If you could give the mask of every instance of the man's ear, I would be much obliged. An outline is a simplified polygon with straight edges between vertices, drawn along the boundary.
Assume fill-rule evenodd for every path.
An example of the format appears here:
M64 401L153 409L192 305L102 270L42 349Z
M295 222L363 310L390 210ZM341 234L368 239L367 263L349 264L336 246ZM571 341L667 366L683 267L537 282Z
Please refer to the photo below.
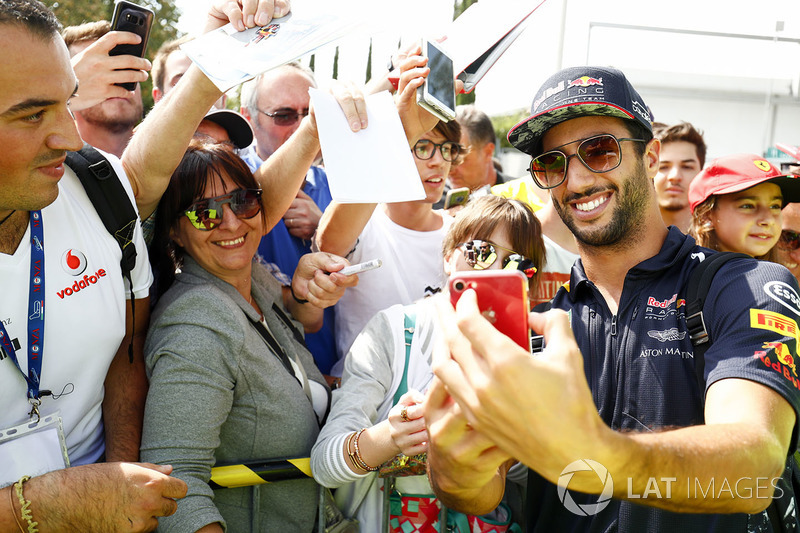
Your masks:
M154 103L156 103L160 101L163 96L163 94L161 90L156 87L152 87L152 95Z
M655 138L648 142L644 154L644 160L648 176L653 180L658 173L660 157L661 141Z

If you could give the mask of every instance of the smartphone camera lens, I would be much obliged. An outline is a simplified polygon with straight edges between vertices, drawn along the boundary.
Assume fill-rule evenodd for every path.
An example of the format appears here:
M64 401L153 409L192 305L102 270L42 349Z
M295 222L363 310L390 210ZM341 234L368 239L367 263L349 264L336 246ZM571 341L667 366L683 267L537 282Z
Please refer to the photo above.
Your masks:
M464 290L466 286L464 282L459 280L459 281L454 282L453 286L455 290L460 292Z

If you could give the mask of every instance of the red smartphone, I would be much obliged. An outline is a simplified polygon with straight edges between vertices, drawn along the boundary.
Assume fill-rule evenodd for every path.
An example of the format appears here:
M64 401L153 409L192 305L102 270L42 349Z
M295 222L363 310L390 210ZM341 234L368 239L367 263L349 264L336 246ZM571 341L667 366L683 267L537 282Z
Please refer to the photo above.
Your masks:
M459 271L452 275L449 281L450 300L454 307L465 290L472 289L476 291L479 308L484 317L492 323L497 330L509 337L526 350L531 351L530 330L528 326L529 303L528 298L528 280L522 272L515 270L484 270L482 271Z

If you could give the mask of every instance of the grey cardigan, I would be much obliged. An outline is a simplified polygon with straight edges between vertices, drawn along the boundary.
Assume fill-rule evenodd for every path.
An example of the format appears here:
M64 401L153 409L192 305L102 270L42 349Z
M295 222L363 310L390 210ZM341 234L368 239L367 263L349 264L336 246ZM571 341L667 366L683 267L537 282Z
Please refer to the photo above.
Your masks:
M310 402L299 383L271 350L251 322L258 319L258 314L232 286L204 270L188 256L182 272L157 304L145 345L146 365L150 383L145 412L140 459L149 462L174 465L174 475L189 484L187 497L178 501L178 510L173 516L159 519L159 532L193 532L210 523L219 522L231 532L250 531L251 489L241 488L212 491L207 484L212 466L219 462L238 463L255 459L308 457L319 431L317 419ZM318 496L316 482L309 478L260 485L259 531L312 531ZM253 296L264 313L269 329L288 355L304 368L310 380L325 384L310 355L272 309L273 302L282 308L281 285L259 264L253 263Z

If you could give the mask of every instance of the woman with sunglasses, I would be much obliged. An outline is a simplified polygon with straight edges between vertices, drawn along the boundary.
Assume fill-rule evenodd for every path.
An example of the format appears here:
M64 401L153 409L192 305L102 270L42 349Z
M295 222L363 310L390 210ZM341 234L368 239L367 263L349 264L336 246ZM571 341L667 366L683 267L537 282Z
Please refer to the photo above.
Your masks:
M441 210L434 210L433 205L441 198L451 165L458 164L465 149L459 142L461 134L460 127L456 121L438 123L415 143L411 150L426 196L423 200L380 204L343 204L333 201L326 209L320 222L315 239L319 250L347 257L352 264L375 259L382 260L382 267L361 277L358 286L348 290L337 306L336 321L336 342L339 359L331 371L332 375L340 376L344 357L355 338L370 318L380 310L395 304L409 304L418 299L441 290L445 280L439 257L442 242L453 218Z
M716 159L693 179L689 188L689 200L692 213L692 222L689 232L699 244L715 250L744 253L759 259L777 262L778 256L775 247L781 237L782 217L781 209L788 203L800 201L800 182L795 178L782 175L777 169L762 157L751 154L737 154Z
M159 289L165 292L155 308L144 350L150 386L145 410L141 454L142 460L174 466L173 474L188 484L188 496L179 502L177 512L159 523L161 530L175 532L222 531L224 523L229 531L311 531L316 515L319 488L311 478L264 485L255 493L248 487L212 491L208 484L212 465L308 456L329 404L329 389L303 343L302 330L284 306L281 285L263 266L253 260L266 225L260 199L262 194L250 170L240 158L219 145L193 144L187 150L158 206L154 253L160 254ZM322 314L322 307L333 304L355 277L328 272L346 264L326 254L309 254L301 259L293 280L293 289L312 302L294 306L295 313Z
M358 518L363 531L380 531L383 522L382 497L383 478L376 477L376 467L402 453L409 457L427 451L427 437L422 408L423 394L432 380L431 355L439 333L432 298L410 305L395 305L378 313L356 339L345 360L342 387L334 391L331 413L312 450L311 467L315 477L322 485L336 489L335 499L346 516ZM484 196L470 202L457 215L446 236L439 256L447 275L469 269L517 269L526 273L532 294L536 286L536 271L544 266L545 253L540 224L529 207L522 202L494 196ZM432 494L425 474L396 479L399 493ZM398 387L405 376L408 392L395 401ZM406 330L411 338L406 367Z

